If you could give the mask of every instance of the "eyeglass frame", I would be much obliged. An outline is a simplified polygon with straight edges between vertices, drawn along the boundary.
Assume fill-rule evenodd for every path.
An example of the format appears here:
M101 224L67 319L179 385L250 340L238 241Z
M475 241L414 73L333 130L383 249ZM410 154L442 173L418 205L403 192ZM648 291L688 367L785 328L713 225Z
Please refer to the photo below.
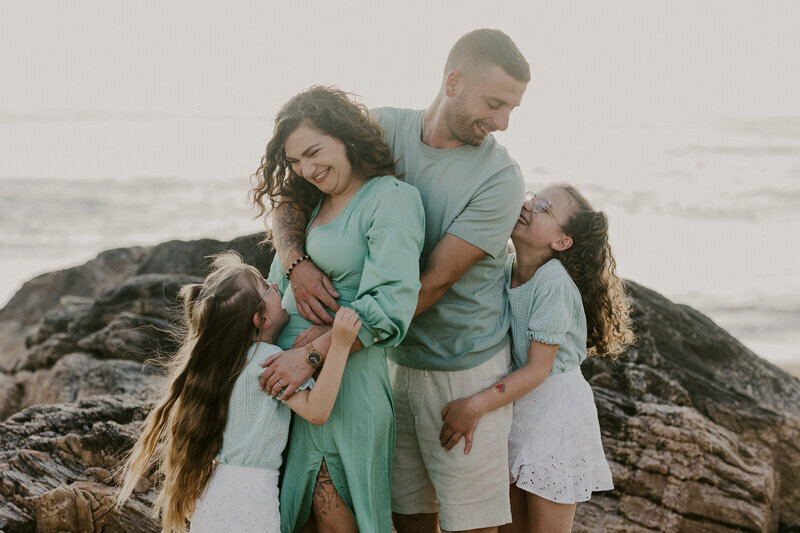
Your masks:
M554 219L562 231L565 231L553 209L551 200L548 198L538 196L534 191L526 191L524 197L524 202L531 202L531 212L535 214L547 211ZM546 202L546 205L541 206L537 206L536 201L538 200Z

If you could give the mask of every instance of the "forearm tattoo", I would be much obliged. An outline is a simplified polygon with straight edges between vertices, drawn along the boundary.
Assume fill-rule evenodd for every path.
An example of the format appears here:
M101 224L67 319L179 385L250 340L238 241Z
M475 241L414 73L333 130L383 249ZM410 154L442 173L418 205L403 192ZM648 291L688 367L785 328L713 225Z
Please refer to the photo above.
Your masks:
M301 255L304 255L306 215L304 211L294 202L287 202L280 205L275 222L278 235L276 242L276 246L284 259L291 251L295 251Z
M500 384L495 385L494 390L495 392L503 394L506 392L506 386L504 383L500 383Z

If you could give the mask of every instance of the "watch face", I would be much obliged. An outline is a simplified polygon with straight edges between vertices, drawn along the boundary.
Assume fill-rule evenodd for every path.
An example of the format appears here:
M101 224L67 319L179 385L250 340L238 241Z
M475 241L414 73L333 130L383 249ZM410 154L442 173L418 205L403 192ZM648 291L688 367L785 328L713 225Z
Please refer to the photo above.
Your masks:
M320 354L316 351L312 351L307 354L307 362L313 366L318 367L322 363L322 359Z

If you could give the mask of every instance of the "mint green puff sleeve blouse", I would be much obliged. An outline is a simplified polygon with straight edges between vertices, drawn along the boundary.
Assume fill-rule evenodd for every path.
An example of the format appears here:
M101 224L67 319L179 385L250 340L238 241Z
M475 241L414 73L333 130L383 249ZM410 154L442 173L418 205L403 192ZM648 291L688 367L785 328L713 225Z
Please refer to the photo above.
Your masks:
M560 261L552 259L540 267L529 281L519 287L513 288L507 283L506 290L509 300L512 323L512 335L514 342L513 356L516 369L527 363L528 350L531 340L550 345L558 345L559 349L549 376L575 369L586 357L586 321L580 293L577 287ZM512 257L506 267L507 279L510 279Z
M363 325L358 337L365 348L377 343L381 346L394 346L400 343L410 324L416 306L419 288L419 258L424 239L424 213L418 190L390 176L369 179L334 221L307 231L306 249L315 265L328 275L341 296L338 303L355 309ZM284 347L292 346L290 340L312 324L300 316L283 266L277 254L273 261L268 279L277 283L283 295L283 305L290 316L290 321L277 343ZM316 216L319 206L311 214L309 225Z

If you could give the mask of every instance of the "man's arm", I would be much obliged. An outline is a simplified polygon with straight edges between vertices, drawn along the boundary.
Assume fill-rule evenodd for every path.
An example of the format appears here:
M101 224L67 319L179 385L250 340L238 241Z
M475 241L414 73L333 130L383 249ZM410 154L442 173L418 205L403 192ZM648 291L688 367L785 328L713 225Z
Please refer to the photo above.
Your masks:
M335 299L340 296L328 277L314 265L313 258L295 264L289 279L298 311L306 319L316 324L329 324L334 321L325 308L337 311L339 306ZM274 210L272 231L276 249L284 269L305 255L305 230L307 219L305 214L295 202L281 202Z
M430 254L420 277L422 286L419 293L417 306L414 315L416 317L434 305L451 286L470 268L486 256L486 252L464 240L451 234L445 234Z

